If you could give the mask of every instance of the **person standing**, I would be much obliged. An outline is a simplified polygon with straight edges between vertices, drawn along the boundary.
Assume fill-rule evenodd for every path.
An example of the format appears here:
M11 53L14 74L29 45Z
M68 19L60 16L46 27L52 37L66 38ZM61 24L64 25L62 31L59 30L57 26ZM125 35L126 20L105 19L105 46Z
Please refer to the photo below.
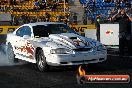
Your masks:
M132 42L131 39L132 41L131 34L131 24L132 18L128 15L124 9L122 9L118 10L118 13L113 16L112 19L113 20L117 21L119 24L119 55L122 56L125 54L124 48L127 47L128 51L128 54L131 55L132 55L132 47L131 46Z
M96 29L96 31L97 41L100 41L100 24L101 18L100 20L100 16L99 13L96 17L95 23Z
M10 0L12 4L12 5L16 5L16 0Z

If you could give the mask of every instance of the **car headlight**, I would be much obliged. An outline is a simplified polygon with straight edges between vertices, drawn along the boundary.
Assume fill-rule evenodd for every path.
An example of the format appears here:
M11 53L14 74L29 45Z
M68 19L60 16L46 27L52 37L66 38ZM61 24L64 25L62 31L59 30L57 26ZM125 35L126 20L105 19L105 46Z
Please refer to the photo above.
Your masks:
M97 51L107 50L106 49L104 45L100 45L98 46L97 47Z
M69 49L62 48L58 48L56 49L51 49L50 52L52 54L69 54L73 53L73 51Z

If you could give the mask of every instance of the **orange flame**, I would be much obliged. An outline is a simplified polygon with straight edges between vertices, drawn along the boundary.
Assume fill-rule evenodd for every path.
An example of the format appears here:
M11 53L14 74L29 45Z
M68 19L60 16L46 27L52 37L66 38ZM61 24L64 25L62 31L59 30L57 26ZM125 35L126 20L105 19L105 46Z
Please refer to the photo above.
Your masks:
M79 70L78 68L79 74L80 76L84 76L86 74L84 68L83 70L82 66L79 66Z

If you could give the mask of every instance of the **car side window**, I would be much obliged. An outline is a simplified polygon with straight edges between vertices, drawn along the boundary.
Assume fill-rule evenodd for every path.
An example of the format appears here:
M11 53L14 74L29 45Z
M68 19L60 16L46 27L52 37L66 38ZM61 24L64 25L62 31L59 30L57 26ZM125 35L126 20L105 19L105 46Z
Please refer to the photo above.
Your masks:
M48 37L50 33L50 31L47 26L41 25L36 25L38 26L34 26L33 29L34 37L38 36L41 37Z
M16 32L16 35L22 37L23 37L25 29L24 31L24 27L19 28Z
M30 27L26 26L22 26L24 27L19 28L16 33L17 36L24 37L22 36L27 35L31 36L31 31Z
M25 35L31 36L31 28L27 26L23 27L25 28L24 36Z

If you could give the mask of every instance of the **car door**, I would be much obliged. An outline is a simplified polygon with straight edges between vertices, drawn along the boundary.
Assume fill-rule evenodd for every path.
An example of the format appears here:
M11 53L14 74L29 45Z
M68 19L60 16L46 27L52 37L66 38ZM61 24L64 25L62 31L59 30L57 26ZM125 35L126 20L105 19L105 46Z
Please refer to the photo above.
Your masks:
M34 48L31 42L32 40L31 41L32 32L30 27L29 26L25 26L24 29L25 30L23 36L21 40L22 43L23 41L24 46L21 47L24 47L24 52L23 50L22 55L26 57L26 58L33 59L33 56Z
M14 43L15 51L15 53L19 55L20 55L23 50L21 46L24 46L23 41L21 41L24 34L24 30L25 32L24 27L20 27L16 32L14 39L15 43L14 41L15 45Z
M16 43L17 41L17 45L16 48L17 54L21 55L21 56L29 58L30 56L30 59L32 54L33 56L33 48L31 42L30 44L31 33L32 35L31 28L28 26L24 26L22 27L16 32L17 38Z

